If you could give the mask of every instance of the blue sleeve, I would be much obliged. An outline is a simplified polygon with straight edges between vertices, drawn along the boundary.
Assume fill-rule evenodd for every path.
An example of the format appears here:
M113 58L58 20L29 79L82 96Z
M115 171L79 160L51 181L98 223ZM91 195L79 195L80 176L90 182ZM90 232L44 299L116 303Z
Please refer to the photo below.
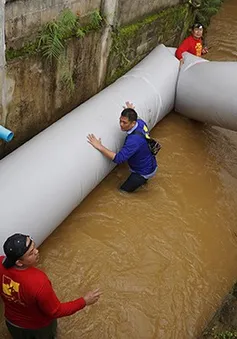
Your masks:
M133 136L128 136L126 140L125 141L124 145L120 151L118 152L113 160L116 164L120 164L126 161L132 156L134 155L139 148L140 146L140 141L137 137Z

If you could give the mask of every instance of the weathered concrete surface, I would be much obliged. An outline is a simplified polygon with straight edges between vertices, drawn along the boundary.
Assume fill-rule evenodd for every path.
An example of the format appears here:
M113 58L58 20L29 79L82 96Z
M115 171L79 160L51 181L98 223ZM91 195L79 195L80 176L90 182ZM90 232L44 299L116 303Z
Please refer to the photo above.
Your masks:
M38 0L34 1L30 0L25 0L17 1L15 0L6 2L6 19L5 26L7 47L21 47L24 41L34 36L42 25L58 17L60 12L67 7L73 12L83 16L96 9L100 10L101 0Z
M131 1L125 0L120 0L119 3L119 16L118 20L121 26L129 23L134 22L138 19L150 14L158 11L168 7L176 5L182 2L182 0L135 0Z
M6 75L5 68L6 64L5 53L5 34L4 30L5 14L5 0L0 0L0 125L6 125L6 118L7 114L6 107ZM4 142L0 139L0 156L3 152Z
M107 71L106 83L109 84L115 80L119 76L123 74L132 66L137 63L149 53L156 46L160 43L163 43L168 46L177 46L183 37L183 33L185 33L186 29L183 25L189 26L188 22L190 21L191 16L188 6L178 6L168 9L155 19L154 20L150 17L151 20L144 24L144 20L139 21L130 26L126 26L121 29L120 33L115 36L111 50Z
M3 122L4 100L4 93L5 83L4 85L5 79L5 39L4 29L5 11L5 2L4 0L0 0L0 124L4 123Z
M6 38L7 48L11 47L17 50L26 42L34 40L42 24L52 20L58 16L62 9L66 7L83 18L92 17L88 15L97 9L105 19L102 27L95 32L90 32L83 38L67 40L66 45L67 53L67 74L74 83L75 91L69 93L61 78L62 68L56 60L52 65L39 54L32 56L22 56L7 62L5 82L5 114L4 125L13 131L15 135L13 140L9 143L0 143L0 158L6 155L57 120L77 106L101 90L106 84L110 83L144 57L159 43L170 45L176 45L186 32L185 21L189 24L192 13L189 5L169 7L180 2L177 0L59 0L8 0L6 4ZM162 8L166 9L156 20L150 18L150 13L159 14ZM124 34L123 25L129 22L133 24L125 28L129 34ZM138 22L138 29L135 28ZM141 21L145 18L145 22Z
M19 1L15 0L8 0L6 3L6 21L5 26L7 47L16 47L20 48L26 40L31 39L37 32L42 25L56 18L61 11L67 7L71 9L76 14L83 16L96 9L98 10L106 4L107 8L111 8L111 16L114 15L114 4L117 8L117 22L121 25L127 24L136 21L137 19L158 11L164 8L176 5L182 2L182 0L131 0L66 0L45 0L37 1L23 0ZM107 15L108 21L110 21L110 15Z
M52 65L37 57L33 57L16 60L8 64L7 81L9 84L9 96L12 95L12 99L8 106L7 126L11 127L15 134L14 140L4 146L4 154L8 153L59 119L68 112L98 92L99 88L99 69L101 49L101 45L99 42L101 38L101 32L92 32L86 36L83 40L73 39L68 43L67 51L67 55L73 76L76 90L74 94L70 95L59 75L60 71L57 64Z
M112 43L112 27L116 26L116 21L118 9L118 1L120 0L103 0L101 6L101 14L102 12L105 19L106 17L106 22L107 24L102 35L101 44L101 59L100 63L99 82L99 88L102 89L105 82L107 72L108 60Z

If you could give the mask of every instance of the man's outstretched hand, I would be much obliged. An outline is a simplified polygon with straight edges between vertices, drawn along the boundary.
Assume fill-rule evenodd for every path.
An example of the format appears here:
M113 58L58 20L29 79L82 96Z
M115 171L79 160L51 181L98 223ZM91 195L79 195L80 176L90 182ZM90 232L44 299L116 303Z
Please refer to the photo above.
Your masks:
M208 48L206 47L205 46L202 50L202 54L204 55L208 53Z
M91 305L95 303L99 300L101 294L103 294L98 290L100 289L95 289L97 290L87 292L85 296L84 295L84 299L85 301L87 306Z
M101 142L101 138L97 139L94 135L95 134L89 134L87 137L87 139L88 143L89 143L95 148L98 150L101 150L102 143Z
M115 160L114 159L116 155L117 154L103 146L101 142L101 138L97 139L94 135L95 134L89 134L87 137L88 144L89 142L93 147L99 151L105 156L111 160Z
M124 109L128 108L135 109L135 105L134 107L133 103L131 103L128 101L124 104L127 106L123 106Z

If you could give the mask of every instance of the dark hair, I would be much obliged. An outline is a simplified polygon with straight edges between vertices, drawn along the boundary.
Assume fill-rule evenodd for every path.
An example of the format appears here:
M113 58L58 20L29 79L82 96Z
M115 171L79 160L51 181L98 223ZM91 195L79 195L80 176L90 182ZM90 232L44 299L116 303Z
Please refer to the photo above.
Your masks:
M121 116L126 117L127 117L130 122L137 121L138 116L137 115L136 111L134 109L130 108L128 108L124 109L121 113Z
M192 30L194 30L196 28L203 28L204 30L204 26L199 22L195 22L192 26Z

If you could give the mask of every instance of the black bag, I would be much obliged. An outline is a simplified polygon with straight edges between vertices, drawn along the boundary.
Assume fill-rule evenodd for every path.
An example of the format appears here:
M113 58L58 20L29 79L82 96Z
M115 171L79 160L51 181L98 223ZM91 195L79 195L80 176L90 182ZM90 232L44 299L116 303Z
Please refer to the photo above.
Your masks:
M150 137L151 138L147 138L146 135L141 132L139 132L135 130L135 131L130 134L136 134L140 135L145 138L148 144L148 146L151 152L154 156L157 155L161 148L162 147L160 143L156 140Z

